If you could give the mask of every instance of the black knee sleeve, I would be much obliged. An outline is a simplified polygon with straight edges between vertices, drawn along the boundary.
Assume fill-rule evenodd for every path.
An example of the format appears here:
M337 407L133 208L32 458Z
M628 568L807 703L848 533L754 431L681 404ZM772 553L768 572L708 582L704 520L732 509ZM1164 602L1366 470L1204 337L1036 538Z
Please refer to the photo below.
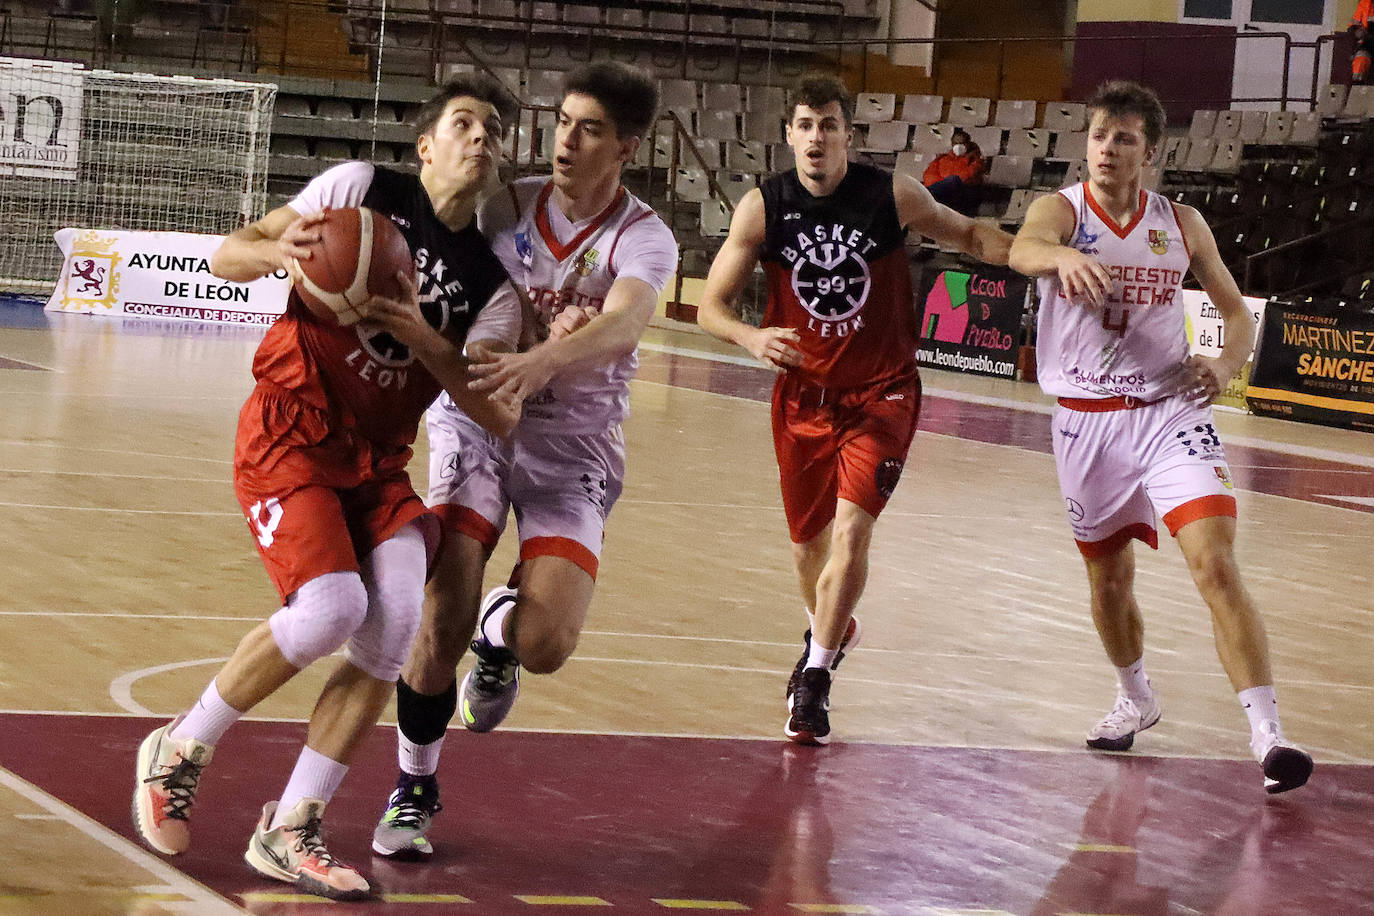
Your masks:
M398 724L406 739L417 745L429 744L442 737L456 710L457 700L457 684L455 679L441 694L431 696L418 693L406 684L403 679L398 678L396 683Z

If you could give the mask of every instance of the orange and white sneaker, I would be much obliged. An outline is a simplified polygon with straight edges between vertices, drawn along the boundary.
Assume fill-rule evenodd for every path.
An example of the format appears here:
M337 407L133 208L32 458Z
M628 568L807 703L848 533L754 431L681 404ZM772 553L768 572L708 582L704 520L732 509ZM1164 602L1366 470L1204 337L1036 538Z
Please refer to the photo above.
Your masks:
M170 737L174 722L155 730L146 737L139 748L136 766L136 781L132 802L132 812L135 829L144 843L161 854L174 855L185 852L190 845L189 818L202 768L210 761L214 748L192 738L177 740Z
M362 900L370 894L370 885L358 871L337 861L324 847L321 819L326 803L320 799L304 798L290 811L279 828L269 829L278 805L277 800L266 804L244 857L249 866L261 875L295 885L303 891L337 900Z

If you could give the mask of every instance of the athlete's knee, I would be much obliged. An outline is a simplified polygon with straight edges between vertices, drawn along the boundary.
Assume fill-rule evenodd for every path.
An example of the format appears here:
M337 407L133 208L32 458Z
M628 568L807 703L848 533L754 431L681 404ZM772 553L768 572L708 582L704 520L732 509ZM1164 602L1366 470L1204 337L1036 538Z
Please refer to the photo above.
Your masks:
M1231 550L1225 545L1210 545L1206 548L1194 551L1187 559L1190 572L1200 592L1207 596L1232 591L1239 587L1239 573Z
M375 550L365 565L364 573L368 588L368 606L365 618L348 641L347 656L354 665L379 680L395 681L405 663L421 621L424 574L424 543L416 528L408 527Z
M516 640L517 652L521 666L533 674L550 674L560 669L575 650L580 636L580 627L559 619L549 619L546 615L540 620L527 613L522 619L517 615L517 631Z
M283 656L294 666L302 669L339 649L362 624L368 612L368 596L360 576L354 572L334 572L319 576L302 585L268 621L275 641Z
M1134 566L1130 557L1123 552L1111 557L1102 558L1088 563L1090 591L1093 602L1101 608L1108 610L1117 609L1125 606L1130 602L1133 592Z

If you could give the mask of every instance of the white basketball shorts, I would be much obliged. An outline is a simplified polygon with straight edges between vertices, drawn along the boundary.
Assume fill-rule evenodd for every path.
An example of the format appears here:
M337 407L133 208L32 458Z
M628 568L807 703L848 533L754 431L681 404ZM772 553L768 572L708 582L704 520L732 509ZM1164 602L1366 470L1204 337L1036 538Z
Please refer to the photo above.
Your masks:
M1110 554L1135 537L1156 548L1155 514L1161 516L1172 535L1189 522L1209 516L1236 516L1236 505L1231 477L1209 405L1199 406L1177 395L1131 409L1087 410L1060 405L1053 416L1053 445L1061 491L1072 530L1081 552L1088 557Z

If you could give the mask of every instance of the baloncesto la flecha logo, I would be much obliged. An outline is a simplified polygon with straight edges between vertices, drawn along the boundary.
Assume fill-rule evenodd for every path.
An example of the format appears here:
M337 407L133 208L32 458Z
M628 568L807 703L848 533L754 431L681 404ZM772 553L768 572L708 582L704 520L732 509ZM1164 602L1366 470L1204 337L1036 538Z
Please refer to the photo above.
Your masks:
M871 287L871 275L866 257L876 245L859 230L836 224L831 226L817 225L796 234L796 245L782 248L783 259L792 267L792 288L799 302L813 318L809 327L825 336L843 336L862 326L862 318L857 314L865 303Z

